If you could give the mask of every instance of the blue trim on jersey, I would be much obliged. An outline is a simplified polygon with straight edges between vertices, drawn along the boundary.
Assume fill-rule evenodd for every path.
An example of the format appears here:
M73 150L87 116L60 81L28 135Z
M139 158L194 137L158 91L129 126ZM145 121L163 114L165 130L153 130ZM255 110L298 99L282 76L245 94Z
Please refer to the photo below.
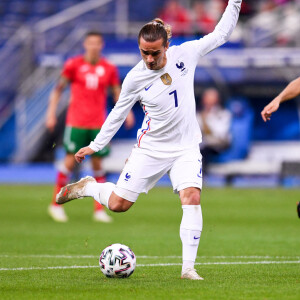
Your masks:
M146 133L149 129L150 127L150 123L151 119L148 115L148 120L146 121L147 127L146 129L142 129L141 132L141 133L138 137L137 139L139 144L140 140L139 142L141 136L145 134L145 131Z

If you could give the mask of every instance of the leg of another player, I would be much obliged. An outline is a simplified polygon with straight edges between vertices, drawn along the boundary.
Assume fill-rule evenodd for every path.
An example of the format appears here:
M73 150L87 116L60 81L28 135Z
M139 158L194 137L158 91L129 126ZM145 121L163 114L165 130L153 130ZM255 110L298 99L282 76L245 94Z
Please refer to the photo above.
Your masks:
M102 169L102 158L94 155L91 158L92 167L94 175L95 180L99 183L104 183L106 180L104 171ZM94 221L107 223L112 222L112 218L106 212L101 204L95 200L94 203L94 213L93 217Z
M200 204L200 189L193 187L192 187L181 190L179 193L181 201L183 212L182 220L180 227L180 235L182 242L183 252L182 278L186 278L196 280L203 280L196 272L194 268L194 264L196 259L198 247L202 230L203 223L202 216L202 212Z
M56 195L61 189L64 186L68 183L70 174L72 171L74 167L75 163L74 155L72 154L66 154L63 164L59 167L59 169L57 173L56 182L53 195L52 202L48 209L48 211L50 215L55 221L62 222L66 222L68 219L64 211L63 207L57 205L55 201L56 199Z

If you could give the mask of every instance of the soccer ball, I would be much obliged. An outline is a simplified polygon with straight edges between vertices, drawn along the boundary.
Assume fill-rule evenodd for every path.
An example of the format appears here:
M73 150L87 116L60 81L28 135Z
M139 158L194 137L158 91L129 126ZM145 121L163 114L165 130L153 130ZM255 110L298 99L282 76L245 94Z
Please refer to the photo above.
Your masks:
M136 265L136 257L132 250L127 246L119 243L117 244L113 244L105 248L102 252L100 256L99 261L100 268L102 272L106 277L113 278L123 278L128 277L134 272Z

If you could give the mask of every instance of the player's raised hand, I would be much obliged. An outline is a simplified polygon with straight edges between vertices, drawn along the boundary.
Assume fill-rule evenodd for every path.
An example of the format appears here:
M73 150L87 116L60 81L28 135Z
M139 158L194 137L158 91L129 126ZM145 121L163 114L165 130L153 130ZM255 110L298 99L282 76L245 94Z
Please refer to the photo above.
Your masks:
M280 100L277 98L276 98L272 101L266 106L265 107L261 113L262 118L265 122L270 120L270 118L273 112L277 111L280 105Z
M90 155L96 152L92 150L92 149L88 147L83 147L85 148L81 148L75 155L75 160L79 163L80 163L84 160L86 155Z

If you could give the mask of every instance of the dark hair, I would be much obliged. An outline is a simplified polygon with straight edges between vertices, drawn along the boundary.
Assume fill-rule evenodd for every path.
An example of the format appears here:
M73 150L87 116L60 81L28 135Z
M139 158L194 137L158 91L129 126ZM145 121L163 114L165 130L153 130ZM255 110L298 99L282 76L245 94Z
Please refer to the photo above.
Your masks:
M86 32L84 36L84 40L85 39L91 36L97 36L101 38L104 36L100 33L101 32L95 30L91 30L91 31Z
M167 24L164 23L161 19L157 18L152 21L144 25L141 29L138 36L138 43L140 43L140 38L142 37L145 41L149 42L153 42L159 40L159 39L163 39L163 45L166 46L172 35L171 30L171 26Z

